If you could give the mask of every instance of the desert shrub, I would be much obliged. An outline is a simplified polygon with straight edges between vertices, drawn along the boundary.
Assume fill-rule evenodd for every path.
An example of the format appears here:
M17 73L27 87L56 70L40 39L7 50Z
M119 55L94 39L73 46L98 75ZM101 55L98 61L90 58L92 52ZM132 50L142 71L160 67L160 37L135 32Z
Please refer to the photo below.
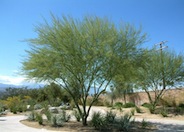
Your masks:
M114 107L123 107L123 103L121 102L116 102L114 105Z
M117 122L119 130L123 131L127 131L126 132L130 130L131 124L132 120L131 122L132 115L126 114L125 115L121 117L118 123Z
M184 113L184 108L182 107L177 106L179 107L175 107L174 112L176 115L183 115Z
M43 121L42 114L36 113L36 122L37 120L39 124L42 125L43 125Z
M0 102L0 112L3 112L5 109L5 105L4 104ZM0 101L1 101L1 100L0 99Z
M155 114L155 112L156 114L155 109L152 104L148 103L145 103L141 106L148 108L151 114Z
M74 110L73 112L74 118L75 116L76 121L80 122L81 118L81 116L79 112L77 111L79 110Z
M27 110L27 106L26 105L22 103L23 104L19 104L17 107L17 111L20 112L25 112Z
M144 118L141 123L141 127L144 129L149 126L149 124Z
M137 106L135 106L136 112L138 113L142 113L141 108Z
M50 121L52 116L51 112L47 109L45 109L44 113L46 116L48 121Z
M162 110L161 108L160 114L164 117L168 117L168 112L164 107Z
M157 114L157 112L156 112L154 107L152 106L148 108L151 114Z
M65 110L62 110L61 114L58 115L58 119L59 118L64 122L68 122L70 120L71 116L68 114L67 114Z
M107 112L105 116L105 121L107 124L111 124L115 122L116 115L117 114L112 112L112 111L107 111Z
M72 101L71 99L70 104L71 109L76 108L75 104L73 100Z
M184 108L184 103L179 103L178 107L183 108Z
M119 110L122 111L123 103L119 102L116 102L113 107L114 108Z
M131 102L129 102L123 105L124 108L128 108L135 107L135 103Z
M13 114L17 114L17 107L11 107L10 110Z
M37 110L43 108L41 104L35 104L34 106L34 110Z
M36 121L36 112L32 111L28 116L28 120L31 121Z
M105 122L104 118L101 114L100 112L94 112L92 116L92 118L91 123L94 128L95 126L95 130L96 129L102 130L100 129L104 128L105 124Z
M58 117L60 116L54 115L51 117L51 125L54 127L59 127L63 126L63 121Z
M142 105L142 106L148 108L149 108L153 106L149 103L145 103L143 104Z

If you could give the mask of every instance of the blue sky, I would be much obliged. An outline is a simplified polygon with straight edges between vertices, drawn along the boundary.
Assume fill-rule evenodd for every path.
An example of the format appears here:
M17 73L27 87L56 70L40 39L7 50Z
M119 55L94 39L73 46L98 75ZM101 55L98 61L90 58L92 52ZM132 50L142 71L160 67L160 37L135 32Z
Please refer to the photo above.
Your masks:
M107 17L117 24L121 21L126 23L127 22L136 26L142 25L143 31L147 33L149 37L149 41L143 45L149 48L153 46L154 44L164 40L169 40L166 44L170 49L175 51L178 53L183 52L184 46L184 0L0 0L0 56L0 83L5 83L22 84L24 78L18 74L21 67L21 62L25 57L25 50L30 49L27 43L22 41L22 40L36 37L36 33L34 31L34 25L38 24L43 22L43 18L49 21L51 12L59 17L63 15L69 15L75 18L81 18L86 15L95 15L101 17Z

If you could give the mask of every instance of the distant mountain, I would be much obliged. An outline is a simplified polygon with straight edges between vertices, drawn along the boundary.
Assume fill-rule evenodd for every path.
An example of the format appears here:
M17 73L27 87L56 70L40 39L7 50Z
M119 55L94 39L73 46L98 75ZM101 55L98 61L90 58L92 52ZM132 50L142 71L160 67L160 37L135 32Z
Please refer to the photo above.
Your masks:
M20 88L24 87L31 88L37 88L44 87L44 85L42 84L36 84L32 83L28 84L20 85L6 84L0 83L0 91L5 91L5 89L10 87L13 88Z
M10 84L6 84L0 83L0 91L5 91L5 89L10 87L17 88L18 88L18 86Z

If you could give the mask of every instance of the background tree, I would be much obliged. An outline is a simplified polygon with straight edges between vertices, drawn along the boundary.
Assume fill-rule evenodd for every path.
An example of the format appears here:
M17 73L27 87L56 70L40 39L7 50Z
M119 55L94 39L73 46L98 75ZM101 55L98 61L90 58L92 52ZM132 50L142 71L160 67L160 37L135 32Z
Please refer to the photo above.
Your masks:
M183 77L184 69L184 60L183 55L177 55L176 53L169 51L162 51L161 54L157 52L154 48L153 50L147 51L145 51L145 53L142 57L142 62L143 66L138 69L139 77L138 85L147 93L149 100L152 106L151 111L153 114L154 112L156 107L164 93L165 89L170 87L177 86L183 80L184 76ZM155 97L151 96L150 92L153 92Z
M126 95L130 93L133 93L135 88L135 84L137 76L137 71L138 67L142 66L142 61L141 63L142 57L143 53L144 55L144 50L138 46L139 44L144 42L145 41L145 37L138 41L140 42L134 42L134 40L130 41L130 43L134 43L135 45L131 45L129 51L126 51L123 57L119 58L121 57L116 58L116 63L119 67L118 68L115 76L113 77L112 82L115 88L114 93L116 97L123 97L123 100L125 104L126 102ZM116 52L119 54L121 54L121 51L120 53ZM136 44L137 43L137 45Z
M97 101L98 97L105 91L110 83L116 72L120 63L116 63L117 58L122 58L126 56L125 54L132 50L132 47L134 47L141 43L145 39L145 35L142 35L140 30L136 30L133 26L128 25L124 25L120 27L116 28L114 24L107 19L103 19L96 17L85 17L81 20L75 20L70 17L62 17L62 19L57 18L52 15L52 20L51 24L45 23L46 24L41 24L36 27L36 31L38 34L37 38L28 40L31 44L31 50L28 51L28 57L23 63L23 71L30 79L34 78L38 81L54 81L67 91L73 100L82 118L83 125L87 125L87 119L90 110L95 101ZM95 89L94 90L94 94L90 103L89 102L89 107L86 107L87 100L91 88ZM79 106L80 103L82 107Z

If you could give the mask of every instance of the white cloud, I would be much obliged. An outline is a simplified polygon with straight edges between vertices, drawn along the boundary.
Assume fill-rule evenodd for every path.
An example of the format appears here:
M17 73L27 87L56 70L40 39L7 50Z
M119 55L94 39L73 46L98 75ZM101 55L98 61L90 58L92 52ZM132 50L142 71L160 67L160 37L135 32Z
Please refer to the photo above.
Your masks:
M34 88L42 86L49 84L49 82L41 82L37 83L34 79L28 81L27 79L26 81L26 78L22 76L12 76L0 75L0 83L5 84L7 84L19 86L27 86L31 88Z
M0 75L0 83L7 84L17 85L21 85L26 82L25 78L20 76L8 76Z

